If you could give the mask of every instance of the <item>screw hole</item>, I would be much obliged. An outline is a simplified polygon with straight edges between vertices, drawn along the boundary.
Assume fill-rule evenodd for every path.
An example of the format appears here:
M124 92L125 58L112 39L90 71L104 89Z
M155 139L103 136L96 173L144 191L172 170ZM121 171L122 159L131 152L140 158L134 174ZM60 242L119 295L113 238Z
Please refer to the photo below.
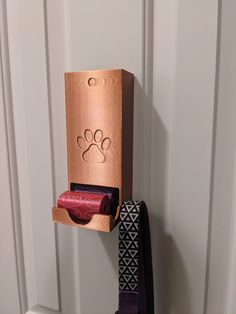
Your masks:
M95 86L96 84L96 79L94 78L89 78L88 83L89 86Z

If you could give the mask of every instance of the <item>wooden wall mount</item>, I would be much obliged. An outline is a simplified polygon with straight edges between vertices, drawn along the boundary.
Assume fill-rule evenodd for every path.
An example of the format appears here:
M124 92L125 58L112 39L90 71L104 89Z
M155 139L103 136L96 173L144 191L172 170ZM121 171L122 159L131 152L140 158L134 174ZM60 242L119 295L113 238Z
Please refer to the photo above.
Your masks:
M119 201L120 205L125 200L132 198L133 142L133 109L134 75L122 69L115 70L106 70L79 72L65 73L66 110L67 130L68 176L69 187L71 182L93 185L115 187L119 189ZM109 232L113 229L119 217L119 205L115 217L104 215L94 215L90 222L86 224L78 224L73 221L66 210L54 207L53 210L53 221L69 225Z

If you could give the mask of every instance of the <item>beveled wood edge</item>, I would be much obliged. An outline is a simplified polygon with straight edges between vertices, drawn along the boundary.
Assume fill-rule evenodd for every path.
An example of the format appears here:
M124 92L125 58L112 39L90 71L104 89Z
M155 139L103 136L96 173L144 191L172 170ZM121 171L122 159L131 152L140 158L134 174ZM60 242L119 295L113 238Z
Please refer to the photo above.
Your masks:
M87 73L97 72L101 73L102 72L106 72L119 71L127 73L133 76L135 75L131 72L123 68L112 68L110 69L94 69L90 70L76 71L72 71L64 72L64 76L68 75L67 74L71 75L70 74Z
M97 231L106 232L108 233L112 231L116 225L119 219L120 205L117 209L117 213L116 214L115 219L110 215L94 214L91 219L87 224L80 224L73 221L70 216L67 210L63 208L53 207L52 210L52 220L57 223L60 223L66 225L77 227L94 230Z

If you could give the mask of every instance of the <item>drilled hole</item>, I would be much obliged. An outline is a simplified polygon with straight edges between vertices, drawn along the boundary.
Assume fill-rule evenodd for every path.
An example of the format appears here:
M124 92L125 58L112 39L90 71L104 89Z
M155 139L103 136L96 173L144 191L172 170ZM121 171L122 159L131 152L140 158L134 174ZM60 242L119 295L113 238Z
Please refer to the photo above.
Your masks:
M89 78L88 83L89 86L95 86L96 84L96 79L94 78Z

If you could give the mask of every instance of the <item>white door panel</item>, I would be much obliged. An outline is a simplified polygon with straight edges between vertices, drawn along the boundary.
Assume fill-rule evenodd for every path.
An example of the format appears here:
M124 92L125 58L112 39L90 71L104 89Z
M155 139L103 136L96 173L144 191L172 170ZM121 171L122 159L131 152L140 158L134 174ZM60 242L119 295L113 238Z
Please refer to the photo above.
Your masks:
M32 2L28 1L9 1L6 7L11 80L16 148L16 152L19 188L25 271L26 288L28 307L31 308L37 304L57 310L59 309L55 234L54 227L51 221L50 207L53 201L52 192L52 174L49 121L48 109L47 74L46 63L44 17L44 7L41 1Z
M19 292L18 270L16 262L17 260L15 247L16 243L15 241L14 226L13 214L10 176L8 148L6 129L5 101L4 96L3 80L1 74L0 79L0 172L1 176L0 185L0 196L1 200L0 219L1 222L0 227L0 284L0 313L9 314L17 313L18 314L21 312L21 304ZM2 75L2 59L0 59L0 72Z
M4 180L1 184L1 194L5 195L3 207L8 209L1 212L0 236L8 241L2 243L4 257L0 275L7 284L0 283L0 294L5 293L4 303L0 300L0 314L108 314L116 312L118 300L118 230L105 234L53 224L51 220L51 209L59 194L67 189L67 173L64 72L94 69L124 68L135 73L134 153L134 199L145 199L149 207L152 237L156 314L215 314L213 303L215 297L214 282L216 269L233 270L233 256L229 248L234 246L234 240L225 250L227 256L223 266L217 262L220 253L217 249L217 225L220 215L219 200L221 191L218 177L220 167L219 158L224 149L220 136L228 136L233 133L217 133L216 112L218 116L219 127L224 125L225 112L217 109L217 89L216 80L220 74L222 104L226 93L223 88L226 66L218 72L219 50L220 44L228 51L227 42L219 41L220 20L222 13L218 1L206 0L195 1L191 0L95 0L91 1L69 0L32 1L28 0L0 0L3 18L1 22L1 45L6 54L1 60L9 60L9 66L4 64L3 80L10 83L2 85L0 113L1 171ZM218 290L222 292L218 302L229 302L229 314L234 313L233 298L226 298L226 285L224 281ZM18 190L19 196L14 207L12 197L15 186L9 169L13 169L19 185ZM225 237L232 237L234 226L227 232L227 222L234 211L230 208L222 226ZM233 8L224 0L225 10L233 13ZM229 295L233 295L235 285L231 279L230 288ZM224 22L225 31L231 25ZM5 96L6 92L11 96L11 101ZM214 144L219 148L211 150ZM233 139L230 143L232 151Z

